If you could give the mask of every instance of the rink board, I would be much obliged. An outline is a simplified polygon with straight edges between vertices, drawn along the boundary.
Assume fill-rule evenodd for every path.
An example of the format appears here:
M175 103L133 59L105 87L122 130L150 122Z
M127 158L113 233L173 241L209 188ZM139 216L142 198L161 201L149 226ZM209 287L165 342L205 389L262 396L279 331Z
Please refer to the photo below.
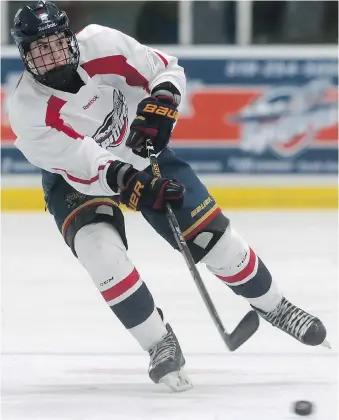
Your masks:
M210 175L225 176L225 183L207 183L208 188L221 207L236 209L288 209L337 208L338 197L337 186L338 164L338 55L335 47L278 47L223 48L215 47L167 47L162 49L177 56L187 75L187 93L180 108L180 117L172 136L171 144L177 156L188 162L199 176ZM39 174L39 170L29 163L14 145L15 136L11 129L6 111L8 98L22 71L22 65L15 48L4 48L1 57L1 99L3 107L1 123L1 173L3 181L2 210L44 210L44 204L39 186L30 184L29 179ZM28 181L21 184L9 185L7 177L23 177ZM255 183L242 181L254 177L260 177L260 182ZM271 184L272 176L280 177L279 183ZM325 180L329 177L333 177L330 183ZM233 177L232 182L228 182L228 176ZM309 177L309 182L299 181Z

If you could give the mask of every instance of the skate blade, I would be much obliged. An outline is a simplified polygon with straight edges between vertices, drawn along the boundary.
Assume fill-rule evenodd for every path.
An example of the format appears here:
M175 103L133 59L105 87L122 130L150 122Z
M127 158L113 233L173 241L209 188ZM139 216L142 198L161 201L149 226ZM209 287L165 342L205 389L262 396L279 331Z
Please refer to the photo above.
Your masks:
M325 339L321 344L321 346L323 346L327 348L331 349L331 346L329 342Z
M171 389L176 392L181 392L186 391L194 387L190 379L185 373L182 368L179 372L172 372L164 376L159 382L164 384Z

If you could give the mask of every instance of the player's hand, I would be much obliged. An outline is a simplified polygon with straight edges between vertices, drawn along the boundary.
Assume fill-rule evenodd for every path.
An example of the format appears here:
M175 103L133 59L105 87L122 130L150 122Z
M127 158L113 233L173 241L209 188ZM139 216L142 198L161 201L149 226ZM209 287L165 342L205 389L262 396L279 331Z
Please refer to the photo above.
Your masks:
M183 203L185 187L178 181L165 178L155 178L144 171L138 171L131 176L124 187L121 190L120 197L120 201L133 210L138 211L145 207L149 207L155 210L163 210L166 202L170 203L173 208L180 208Z
M155 153L158 153L166 147L169 142L173 127L178 117L177 104L172 96L163 95L161 96L154 96L146 98L140 102L137 108L137 114L130 127L130 132L126 142L126 146L133 149L133 153L145 158L148 156L145 145L148 138L151 139L154 147Z

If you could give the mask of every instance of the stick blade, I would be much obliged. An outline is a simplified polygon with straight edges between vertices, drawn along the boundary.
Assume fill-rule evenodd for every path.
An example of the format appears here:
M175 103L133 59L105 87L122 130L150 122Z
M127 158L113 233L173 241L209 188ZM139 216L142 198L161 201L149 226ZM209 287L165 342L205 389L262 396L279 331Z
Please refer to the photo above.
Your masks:
M231 334L224 334L224 340L226 344L230 351L234 351L240 347L245 342L256 332L259 326L259 317L257 313L253 309L245 315Z

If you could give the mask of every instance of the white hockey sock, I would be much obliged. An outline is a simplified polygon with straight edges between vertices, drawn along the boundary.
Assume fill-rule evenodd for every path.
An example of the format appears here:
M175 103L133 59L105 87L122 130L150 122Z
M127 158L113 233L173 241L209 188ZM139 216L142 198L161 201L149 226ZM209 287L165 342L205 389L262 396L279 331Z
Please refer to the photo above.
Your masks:
M265 312L269 312L273 310L280 302L282 300L283 296L280 290L277 286L273 279L270 288L264 295L254 298L247 298L250 304L259 309L260 309Z
M155 308L151 315L142 323L130 329L129 330L134 337L139 343L143 349L147 351L160 341L168 332L156 308Z

